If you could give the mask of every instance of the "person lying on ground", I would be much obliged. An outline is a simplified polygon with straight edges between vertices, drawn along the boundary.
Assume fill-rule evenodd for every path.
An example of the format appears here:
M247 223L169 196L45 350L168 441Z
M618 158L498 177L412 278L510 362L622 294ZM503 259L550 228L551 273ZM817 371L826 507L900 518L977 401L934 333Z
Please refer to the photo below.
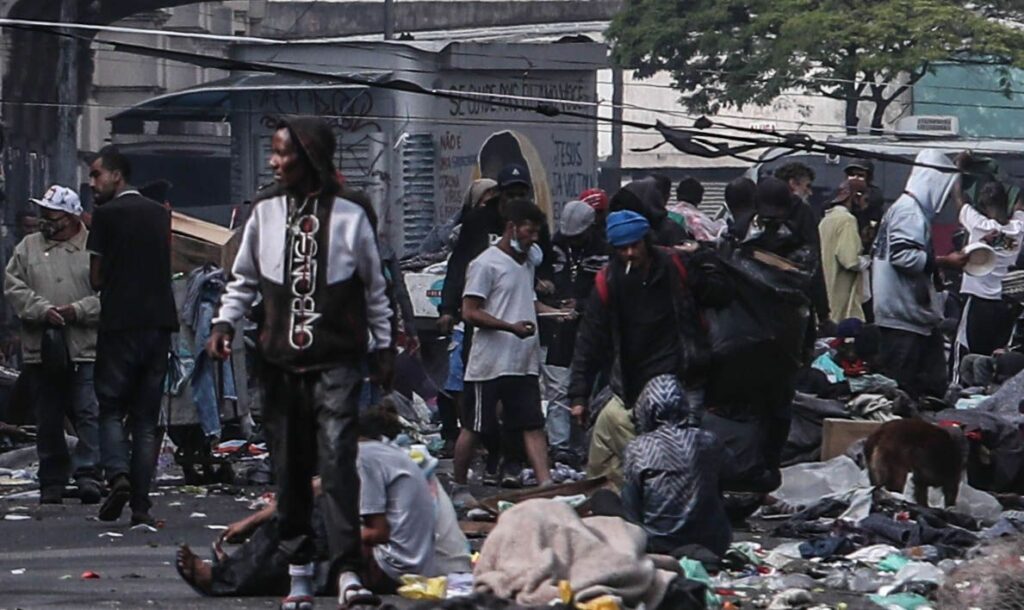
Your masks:
M378 440L396 436L401 430L394 412L377 407L361 415L358 466L361 479L360 502L363 524L361 531L362 547L368 568L360 575L365 586L377 594L394 593L402 574L432 575L470 569L467 552L463 558L442 553L442 547L469 549L460 531L452 532L448 524L457 522L443 517L453 511L450 500L439 487L436 510L424 509L435 505L428 483L420 469L403 450ZM231 525L214 545L215 562L212 566L204 562L185 544L177 553L177 569L182 578L200 594L214 596L265 596L286 593L289 587L288 558L280 547L279 527L273 501L268 507ZM316 498L314 516L314 544L320 552L312 588L319 594L332 594L335 582L326 554L323 509L318 479L313 481ZM241 542L247 538L245 544L229 556L220 549L221 542ZM435 540L435 531L441 532L442 540Z

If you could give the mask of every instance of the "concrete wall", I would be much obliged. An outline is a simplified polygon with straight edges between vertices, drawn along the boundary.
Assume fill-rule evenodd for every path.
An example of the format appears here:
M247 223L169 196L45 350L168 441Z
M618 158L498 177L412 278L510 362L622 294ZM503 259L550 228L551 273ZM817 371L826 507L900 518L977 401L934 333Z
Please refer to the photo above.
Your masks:
M622 5L622 0L534 0L506 1L484 0L444 0L422 1L397 0L394 4L396 33L436 30L529 24L609 20ZM266 3L266 13L258 29L263 35L334 36L383 32L384 22L384 0L360 1L345 1L271 0Z
M749 105L741 109L729 108L710 118L718 124L804 133L816 138L845 136L845 105L840 101L818 95L792 91L783 94L771 104L765 106ZM672 82L670 73L659 73L648 79L634 79L628 71L624 76L624 119L652 123L659 120L669 125L692 126L699 115L690 113L679 100L683 95L671 87ZM718 159L706 159L682 153L666 144L654 151L637 153L634 149L650 148L663 140L657 132L624 127L623 169L666 168L676 167L697 170L707 170L726 167L741 168L748 167L748 163L729 157ZM911 114L910 93L891 105L886 118L886 125L890 126L901 116ZM865 134L870 121L871 104L864 103L860 109L860 125ZM611 86L605 84L609 78L602 75L600 94L610 100Z

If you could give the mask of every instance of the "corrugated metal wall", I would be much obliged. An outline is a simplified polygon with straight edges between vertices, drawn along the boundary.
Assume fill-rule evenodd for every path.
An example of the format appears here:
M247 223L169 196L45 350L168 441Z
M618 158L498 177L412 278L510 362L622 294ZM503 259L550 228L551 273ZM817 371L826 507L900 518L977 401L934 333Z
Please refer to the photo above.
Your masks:
M415 252L423 240L434 226L436 218L435 201L435 174L436 150L433 134L416 134L407 136L402 148L402 171L403 185L402 210L403 246L406 253Z

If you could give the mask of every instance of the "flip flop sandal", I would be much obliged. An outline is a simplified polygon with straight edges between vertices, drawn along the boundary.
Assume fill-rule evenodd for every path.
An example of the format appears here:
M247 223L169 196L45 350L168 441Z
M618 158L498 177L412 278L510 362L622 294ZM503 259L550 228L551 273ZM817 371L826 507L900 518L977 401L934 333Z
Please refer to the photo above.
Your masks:
M213 565L219 565L227 555L226 555L221 547L220 549L216 541L211 544L211 552Z
M380 606L381 602L381 598L367 589L362 584L349 586L341 596L343 601L339 602L338 610L352 610L357 608L376 607Z
M289 596L283 599L280 605L280 610L314 610L315 597L308 595L299 595L297 596Z

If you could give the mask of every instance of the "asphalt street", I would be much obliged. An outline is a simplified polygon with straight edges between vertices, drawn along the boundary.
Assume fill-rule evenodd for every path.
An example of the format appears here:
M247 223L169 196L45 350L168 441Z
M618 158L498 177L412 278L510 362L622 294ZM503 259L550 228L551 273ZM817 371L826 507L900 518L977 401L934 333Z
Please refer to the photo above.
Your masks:
M66 500L63 505L40 506L36 500L0 500L0 609L73 608L277 608L279 598L202 598L180 579L174 566L175 552L179 544L186 543L204 557L209 556L211 543L218 535L217 526L224 526L250 513L247 506L265 489L247 488L240 497L219 494L197 495L196 489L160 488L154 499L153 516L165 521L164 527L153 533L129 529L127 509L120 523L104 523L95 519L96 506L81 506L77 500ZM334 598L318 599L318 607L333 608L336 602ZM82 574L88 571L98 574L98 579L83 579ZM400 607L410 605L388 599Z

